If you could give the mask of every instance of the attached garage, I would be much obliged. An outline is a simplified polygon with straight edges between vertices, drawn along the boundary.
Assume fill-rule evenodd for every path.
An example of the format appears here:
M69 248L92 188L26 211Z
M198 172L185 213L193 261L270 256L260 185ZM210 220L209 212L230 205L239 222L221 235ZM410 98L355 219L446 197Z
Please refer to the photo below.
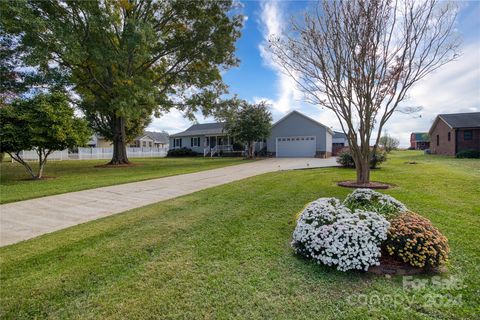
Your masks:
M276 145L276 157L314 157L316 153L316 140L315 136L291 136L289 137L278 137Z
M272 126L271 135L267 140L267 151L277 157L327 157L331 156L332 148L332 130L324 125L308 117L297 111L292 111L278 121Z

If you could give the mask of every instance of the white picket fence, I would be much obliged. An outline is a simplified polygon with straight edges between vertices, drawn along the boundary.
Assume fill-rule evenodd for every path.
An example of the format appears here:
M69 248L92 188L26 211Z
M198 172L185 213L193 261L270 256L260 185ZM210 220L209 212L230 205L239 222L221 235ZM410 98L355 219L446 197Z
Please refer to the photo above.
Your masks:
M169 148L158 148L136 147L127 148L127 156L130 158L156 157L166 157ZM78 148L78 158L76 158L80 160L89 159L110 159L113 154L113 148L110 147L106 148L96 147L98 148Z
M48 160L69 160L69 154L68 150L64 150L60 151L55 151L51 153L48 157ZM26 160L27 161L38 161L39 157L36 151L34 150L30 150L26 151L21 151L20 155L22 159Z
M68 150L56 151L49 155L48 160L78 160L101 159L110 159L113 154L113 148L90 147L88 148L78 148L78 152L69 152ZM127 148L127 156L130 158L159 157L166 157L169 148L158 148L136 147ZM38 154L33 150L28 151L22 151L20 155L25 161L38 161Z

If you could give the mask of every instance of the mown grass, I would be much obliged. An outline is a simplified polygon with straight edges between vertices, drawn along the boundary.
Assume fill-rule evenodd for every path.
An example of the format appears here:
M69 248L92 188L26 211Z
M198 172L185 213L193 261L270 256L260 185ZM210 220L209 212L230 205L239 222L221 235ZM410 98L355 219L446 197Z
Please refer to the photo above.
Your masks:
M373 171L373 179L393 183L398 187L385 191L404 202L412 209L431 219L450 240L451 256L447 273L438 278L423 276L414 279L428 281L425 289L407 290L402 287L402 277L389 278L358 272L344 273L306 261L292 254L289 242L295 225L294 215L308 202L320 197L344 197L350 191L336 186L335 181L354 178L353 170L336 168L318 169L271 173L199 192L74 227L0 249L0 276L1 318L91 318L114 319L124 318L199 319L373 319L471 319L479 316L479 277L480 253L478 249L480 221L480 161L427 156L412 152L396 152L381 170ZM405 164L412 160L419 164Z
M94 166L105 164L108 160L93 160L51 161L47 164L44 175L49 179L37 181L30 180L24 168L20 164L4 162L0 164L0 203L4 203L81 190L162 177L188 173L217 168L230 165L242 163L242 158L208 158L199 157L195 158L155 158L131 159L136 166L116 168L98 168Z

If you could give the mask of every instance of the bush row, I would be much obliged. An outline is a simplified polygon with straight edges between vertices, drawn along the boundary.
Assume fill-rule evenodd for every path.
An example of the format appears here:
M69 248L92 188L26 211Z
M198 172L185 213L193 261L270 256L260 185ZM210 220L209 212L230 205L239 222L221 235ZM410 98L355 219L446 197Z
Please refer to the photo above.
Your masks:
M461 150L463 151L459 151L456 155L457 158L480 158L480 151L474 150Z
M198 153L188 148L184 147L183 148L175 149L170 149L167 154L167 157L190 157L199 155Z

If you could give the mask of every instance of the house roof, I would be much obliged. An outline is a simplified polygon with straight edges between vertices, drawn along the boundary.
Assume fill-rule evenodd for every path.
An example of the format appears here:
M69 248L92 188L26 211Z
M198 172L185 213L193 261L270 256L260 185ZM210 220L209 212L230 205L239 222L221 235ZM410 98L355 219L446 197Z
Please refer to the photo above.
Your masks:
M168 143L169 137L168 133L164 131L160 132L149 131L145 131L145 135L149 136L152 139L156 142L163 143Z
M328 132L333 135L333 130L323 124L311 118L296 110L294 110L290 112L273 124L272 128L279 124L279 123L283 121L289 117L294 114L297 114L319 125L327 129Z
M429 133L431 133L433 129L441 118L449 127L453 129L462 128L480 128L480 112L473 112L471 113L466 113L444 114L439 114L436 118L431 127Z
M471 113L467 113L445 114L440 114L439 117L443 120L452 128L475 128L480 127L480 112L475 112Z
M347 137L345 133L338 131L333 131L333 137L334 139L338 139L342 138L343 139L347 139Z
M136 137L134 140L139 140L145 137L146 137L152 140L157 143L168 143L169 136L167 132L164 131L160 132L149 131L145 131L144 133Z
M417 142L426 142L430 141L429 134L426 132L414 132L415 140Z
M215 123L195 124L190 127L186 130L182 132L175 134L171 135L171 137L197 136L200 135L207 135L224 134L224 129L225 123L223 122L217 122Z

